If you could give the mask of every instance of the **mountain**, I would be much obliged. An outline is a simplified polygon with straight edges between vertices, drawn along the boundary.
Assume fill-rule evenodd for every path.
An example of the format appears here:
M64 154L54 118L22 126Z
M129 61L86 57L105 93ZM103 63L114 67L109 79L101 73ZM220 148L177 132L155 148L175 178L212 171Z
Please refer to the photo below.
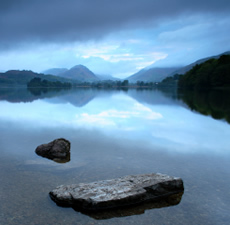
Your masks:
M226 51L228 52L225 52L221 54L213 56L200 59L196 61L195 62L188 65L184 67L178 69L172 72L169 76L172 76L176 74L184 74L190 70L196 65L198 65L205 62L210 59L217 59L221 57L219 56L226 55L230 55L230 51Z
M121 79L114 77L110 75L102 75L96 74L96 75L100 80L104 81L113 80L111 81L116 81L121 80Z
M148 68L150 67L145 68L134 74L126 78L127 79L131 82L143 81L146 82L161 82L164 78L172 76L176 74L184 74L193 68L195 65L200 64L208 60L213 58L216 59L223 55L229 55L230 53L230 51L228 51L221 54L213 56L200 59L196 61L195 62L183 67L156 67Z
M58 75L58 76L67 78L75 80L82 82L87 82L98 81L99 79L95 74L86 67L82 65L77 65L66 71L59 74Z
M51 68L53 69L49 69L42 72L43 74L48 75L56 75L56 76L69 70L65 68Z
M32 71L22 70L23 71L17 70L10 70L8 71L4 73L0 73L0 85L3 86L26 86L29 81L36 77L39 78L44 79L48 81L54 82L58 81L63 83L68 82L74 83L69 79L51 75L46 75L38 73L36 73Z
M127 78L125 79L127 79L131 82L143 81L148 82L160 82L170 74L174 71L180 68L176 67L168 67L170 68L164 67L166 68L160 67L155 67L157 68L143 69L136 73L132 75Z

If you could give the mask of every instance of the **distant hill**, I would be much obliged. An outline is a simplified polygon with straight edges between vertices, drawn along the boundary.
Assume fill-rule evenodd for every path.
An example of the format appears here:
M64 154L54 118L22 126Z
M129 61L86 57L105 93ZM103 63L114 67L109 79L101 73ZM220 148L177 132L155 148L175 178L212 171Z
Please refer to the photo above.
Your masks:
M96 75L100 80L104 81L113 80L111 81L116 81L121 80L121 79L114 77L110 75L102 75L96 74Z
M46 70L42 72L43 74L48 75L55 75L56 76L69 70L66 68L52 68L47 70Z
M166 68L160 67L156 67L158 68L143 69L136 73L132 75L127 78L125 78L129 80L129 82L145 81L143 82L160 82L165 78L168 76L174 71L178 69L178 67L168 67L170 68L164 67Z
M85 82L88 76L89 78L89 74L91 74L90 77L90 82L91 80L100 81L98 80L104 81L109 80L116 81L121 79L114 77L110 75L107 75L95 74L86 67L82 65L79 65L75 66L69 70L65 68L53 68L43 71L44 74L48 75L48 74L57 76L68 77L72 79L80 80L84 79ZM79 75L80 72L83 75ZM83 77L85 73L85 75L87 76ZM96 75L96 79L95 77ZM76 78L73 78L74 77Z
M68 70L59 74L58 75L58 76L67 78L79 81L80 82L87 82L98 81L99 79L95 74L86 67L82 65L77 65Z
M63 82L68 82L72 83L74 82L69 79L51 75L46 75L38 73L36 73L32 71L22 70L23 71L17 70L10 70L4 73L0 73L0 85L3 86L26 86L29 81L36 77L47 80L53 82L59 81L60 82L65 83Z

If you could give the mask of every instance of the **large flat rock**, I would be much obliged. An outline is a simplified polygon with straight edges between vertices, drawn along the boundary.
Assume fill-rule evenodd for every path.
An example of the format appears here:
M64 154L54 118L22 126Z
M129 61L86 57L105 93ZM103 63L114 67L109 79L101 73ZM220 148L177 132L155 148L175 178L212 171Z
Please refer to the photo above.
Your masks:
M133 175L127 176L120 178L89 183L84 183L69 185L62 185L50 192L50 196L58 205L69 206L73 207L76 209L89 211L96 210L101 210L133 205L154 200L158 200L183 191L184 190L182 178L171 177L167 175L156 173L152 173L153 174Z

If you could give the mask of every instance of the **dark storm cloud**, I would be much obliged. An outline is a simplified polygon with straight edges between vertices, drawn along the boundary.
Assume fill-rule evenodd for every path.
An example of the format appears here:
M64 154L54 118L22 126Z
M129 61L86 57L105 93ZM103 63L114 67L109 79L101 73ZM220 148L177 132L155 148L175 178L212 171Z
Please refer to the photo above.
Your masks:
M214 15L221 14L223 16L230 11L230 0L195 0L191 1L177 0L163 0L159 1L149 0L118 0L114 1L106 0L34 0L1 0L0 5L0 48L6 48L22 42L26 43L35 41L48 42L53 42L83 40L96 39L110 32L136 25L140 27L148 21L155 21L156 24L166 19L172 20L182 15L187 15L205 13L211 13Z

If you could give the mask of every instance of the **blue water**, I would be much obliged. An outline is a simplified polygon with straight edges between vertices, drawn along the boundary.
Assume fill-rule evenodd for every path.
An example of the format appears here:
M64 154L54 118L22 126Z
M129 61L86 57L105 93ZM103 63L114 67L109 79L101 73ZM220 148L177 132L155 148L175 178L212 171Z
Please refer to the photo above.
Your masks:
M229 224L230 218L230 160L230 124L223 120L217 120L192 110L181 100L176 98L174 92L164 92L157 90L139 90L131 89L127 91L81 89L61 91L53 91L36 95L23 89L5 89L0 91L0 181L0 224L146 224ZM49 197L49 191L61 184L68 184L116 178L124 175L150 173L157 172L183 178L185 190L180 203L176 205L146 210L141 214L134 213L130 216L122 216L122 213L116 217L102 220L75 211L71 208L63 208L56 205ZM68 139L71 143L71 160L67 163L57 163L51 160L38 156L33 150L39 145L61 137Z

